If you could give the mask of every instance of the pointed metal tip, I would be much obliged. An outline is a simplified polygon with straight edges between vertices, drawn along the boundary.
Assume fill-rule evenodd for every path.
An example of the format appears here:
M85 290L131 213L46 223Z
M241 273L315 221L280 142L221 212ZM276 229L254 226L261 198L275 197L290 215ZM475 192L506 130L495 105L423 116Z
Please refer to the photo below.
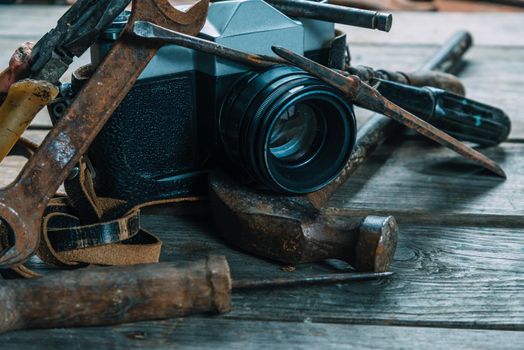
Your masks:
M287 60L288 60L293 57L297 55L296 54L288 49L285 48L280 46L272 46L272 51L279 56Z
M492 170L495 174L504 179L507 179L507 176L505 172L499 165L495 164Z

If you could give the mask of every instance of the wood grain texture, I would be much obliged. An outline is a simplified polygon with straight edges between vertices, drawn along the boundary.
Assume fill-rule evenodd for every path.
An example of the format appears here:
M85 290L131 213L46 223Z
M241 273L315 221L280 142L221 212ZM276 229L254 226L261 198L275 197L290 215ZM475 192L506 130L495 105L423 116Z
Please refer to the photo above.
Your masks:
M233 294L233 311L223 317L231 318L281 320L300 322L311 320L315 322L415 325L468 328L491 328L524 330L524 296L520 291L524 286L524 237L519 229L470 227L457 228L438 226L406 225L401 226L399 243L392 268L397 274L386 280L344 285L280 290L266 290L237 293ZM290 273L281 270L279 265L250 256L226 246L213 231L212 224L203 218L176 220L169 216L150 215L144 218L144 226L161 235L166 243L161 260L180 259L192 259L211 253L225 255L230 262L233 279L263 276L284 276ZM298 265L292 274L307 274L346 270L349 266L334 260L325 263Z
M524 145L520 143L506 143L499 147L481 150L498 162L508 172L508 177L505 181L491 175L472 163L454 154L450 151L424 140L396 140L379 149L343 186L332 198L328 204L335 211L394 215L400 223L410 222L458 225L467 224L473 225L488 224L502 226L520 226L524 225L522 205L523 186L521 157L524 152Z
M1 336L2 346L8 349L15 348L21 350L38 349L44 346L58 350L68 350L77 348L126 350L131 348L136 349L207 349L226 348L232 350L271 348L275 350L304 349L358 349L397 350L410 348L443 350L454 349L520 349L524 339L524 333L507 331L488 331L420 328L416 327L394 327L359 325L322 324L310 322L297 323L242 320L229 320L216 317L207 319L192 317L160 322L123 325L117 328L62 329L47 331L21 331ZM35 344L35 338L41 340Z

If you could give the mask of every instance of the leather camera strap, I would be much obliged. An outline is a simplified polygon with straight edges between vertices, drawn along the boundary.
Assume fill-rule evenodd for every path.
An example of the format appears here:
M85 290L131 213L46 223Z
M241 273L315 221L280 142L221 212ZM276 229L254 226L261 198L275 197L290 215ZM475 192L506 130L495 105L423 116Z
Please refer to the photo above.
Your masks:
M140 227L140 208L151 205L158 204L158 202L145 203L139 206L128 209L126 202L108 198L98 197L95 192L92 177L85 161L81 160L79 167L79 174L73 179L67 180L65 186L69 196L58 195L50 201L43 218L40 243L36 255L46 264L65 267L78 267L90 264L105 265L127 265L158 262L162 244L159 238ZM21 139L10 154L30 158L37 145L25 139ZM11 269L18 275L28 278L36 277L40 275L22 264ZM178 202L184 199L174 199L161 202ZM122 212L126 212L122 215L114 216Z

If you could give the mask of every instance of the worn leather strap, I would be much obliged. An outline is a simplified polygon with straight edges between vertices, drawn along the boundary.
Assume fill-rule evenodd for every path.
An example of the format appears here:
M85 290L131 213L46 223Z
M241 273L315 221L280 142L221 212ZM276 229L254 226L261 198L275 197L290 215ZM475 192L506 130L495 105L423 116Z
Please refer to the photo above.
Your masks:
M79 165L80 171L75 181L68 181L67 189L69 196L58 195L50 201L43 219L40 244L36 253L38 257L48 264L66 267L76 267L88 264L109 265L127 265L158 262L160 254L162 243L158 238L140 227L140 208L154 203L145 203L139 207L132 208L125 215L111 219L107 219L110 212L117 212L126 206L126 202L107 198L99 198L94 191L93 181L86 163L83 159ZM22 138L13 150L12 155L19 155L29 158L38 145ZM35 272L23 265L19 265L11 270L23 277L31 278L39 275Z

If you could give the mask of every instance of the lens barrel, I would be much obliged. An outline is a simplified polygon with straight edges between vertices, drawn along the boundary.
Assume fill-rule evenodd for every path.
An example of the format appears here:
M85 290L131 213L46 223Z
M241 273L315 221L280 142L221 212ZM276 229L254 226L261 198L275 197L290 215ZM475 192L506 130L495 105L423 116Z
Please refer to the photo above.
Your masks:
M265 187L279 192L300 194L312 192L320 189L337 177L350 157L356 138L356 122L352 107L337 90L300 69L287 66L278 66L262 72L250 72L234 85L224 101L219 116L219 133L226 154L236 167L240 167L251 177Z

